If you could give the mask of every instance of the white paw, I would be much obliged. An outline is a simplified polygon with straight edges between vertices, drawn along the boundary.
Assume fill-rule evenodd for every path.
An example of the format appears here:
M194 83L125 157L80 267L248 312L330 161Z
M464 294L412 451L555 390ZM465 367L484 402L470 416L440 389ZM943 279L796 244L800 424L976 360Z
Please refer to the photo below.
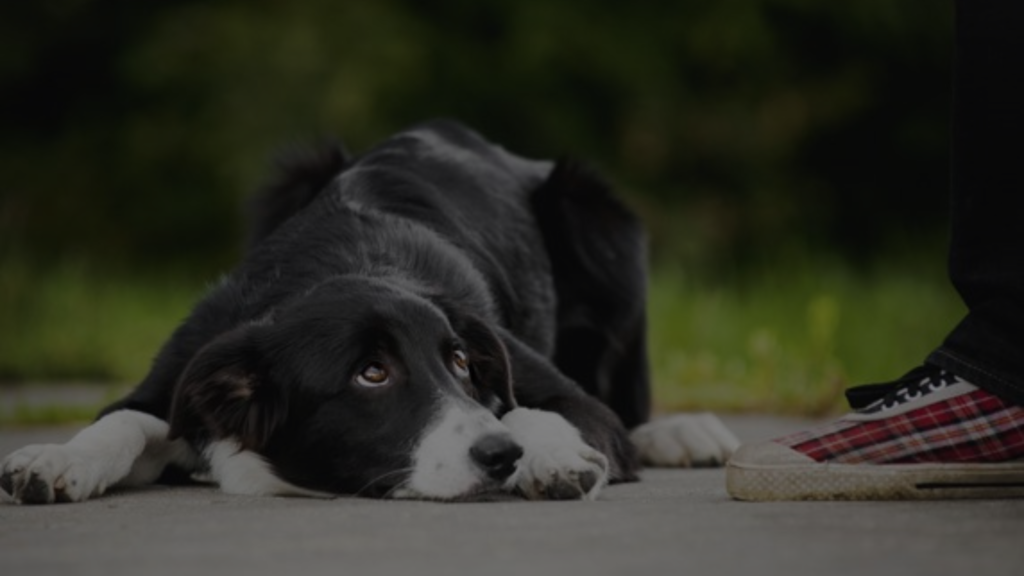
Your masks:
M739 441L714 414L706 413L699 414L681 414L665 417L643 425L635 429L630 436L640 453L643 463L650 466L669 467L697 467L722 466L739 446Z
M609 467L607 458L584 442L577 429L556 413L523 408L517 408L504 416L502 422L510 431L514 439L524 450L523 456L518 462L517 471L513 479L515 486L528 499L593 499L607 482Z
M101 484L100 475L92 463L88 453L61 445L47 444L43 445L30 445L11 454L0 465L0 488L15 502L29 504L41 504L57 502L78 502L103 493L107 486Z

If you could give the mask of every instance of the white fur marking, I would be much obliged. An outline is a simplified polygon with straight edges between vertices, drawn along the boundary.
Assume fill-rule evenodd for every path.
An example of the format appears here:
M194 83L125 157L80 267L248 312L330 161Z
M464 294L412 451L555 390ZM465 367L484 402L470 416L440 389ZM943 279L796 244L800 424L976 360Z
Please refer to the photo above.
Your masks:
M413 469L408 483L392 495L397 498L429 498L450 499L471 494L488 481L485 473L471 460L470 449L476 441L489 434L507 434L508 432L492 413L477 405L450 401L442 410L441 415L428 430L417 447L413 459Z
M720 466L724 464L740 444L738 440L715 415L708 413L678 414L659 419L636 428L631 434L631 439L638 449L645 465L669 467Z
M610 466L606 457L583 441L578 430L560 415L552 412L523 408L516 408L505 415L502 420L512 433L514 439L525 450L516 475L516 485L525 496L532 499L576 497L593 500L607 481ZM589 476L596 480L591 487L581 484L581 478Z
M80 432L65 444L30 445L9 455L0 466L0 473L11 486L13 499L20 502L27 498L32 502L45 503L60 501L78 502L103 494L109 487L147 484L157 479L166 465L173 463L188 467L195 466L195 455L183 440L167 441L168 423L149 414L131 410L119 410L106 415Z
M230 494L249 495L301 496L323 498L334 498L333 494L316 491L299 487L277 477L263 457L251 451L241 449L234 440L219 440L212 443L202 452L209 464L209 478L219 484L222 491Z

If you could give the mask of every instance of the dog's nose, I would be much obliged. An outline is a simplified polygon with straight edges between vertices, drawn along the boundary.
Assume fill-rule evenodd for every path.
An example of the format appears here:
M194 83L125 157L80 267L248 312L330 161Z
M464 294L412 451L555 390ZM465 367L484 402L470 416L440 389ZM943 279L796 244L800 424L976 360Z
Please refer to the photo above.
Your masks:
M508 436L501 434L490 434L477 441L470 449L470 455L474 462L478 465L493 479L501 481L509 477L516 470L516 463L523 455L523 449Z

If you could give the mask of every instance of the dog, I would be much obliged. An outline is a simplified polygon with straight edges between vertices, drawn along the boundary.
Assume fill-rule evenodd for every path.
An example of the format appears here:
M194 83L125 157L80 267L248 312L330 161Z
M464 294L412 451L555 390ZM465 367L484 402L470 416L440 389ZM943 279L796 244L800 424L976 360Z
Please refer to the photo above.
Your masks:
M651 428L645 309L646 243L642 225L595 172L571 160L533 160L514 155L457 122L437 119L400 132L357 158L338 146L325 146L283 162L281 179L258 196L251 214L251 236L241 263L206 294L158 353L147 376L128 395L102 411L97 420L65 444L26 446L0 464L0 489L19 503L76 502L99 496L108 489L190 477L213 481L226 493L326 497L341 495L456 501L506 494L532 499L593 499L607 483L635 481L642 462L672 465L722 464L737 442L712 416L693 416Z

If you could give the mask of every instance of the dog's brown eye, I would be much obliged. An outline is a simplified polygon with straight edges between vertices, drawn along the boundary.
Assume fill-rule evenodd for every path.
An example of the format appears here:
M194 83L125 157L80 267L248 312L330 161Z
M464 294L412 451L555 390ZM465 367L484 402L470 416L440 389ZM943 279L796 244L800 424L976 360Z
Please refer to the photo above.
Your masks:
M357 383L363 386L370 387L377 387L386 385L389 381L389 374L386 368L382 363L376 362L372 362L363 368L362 372L356 377Z
M469 362L468 358L464 352L460 350L456 350L453 354L452 360L453 366L457 374L461 376L465 376L468 375L468 370Z

